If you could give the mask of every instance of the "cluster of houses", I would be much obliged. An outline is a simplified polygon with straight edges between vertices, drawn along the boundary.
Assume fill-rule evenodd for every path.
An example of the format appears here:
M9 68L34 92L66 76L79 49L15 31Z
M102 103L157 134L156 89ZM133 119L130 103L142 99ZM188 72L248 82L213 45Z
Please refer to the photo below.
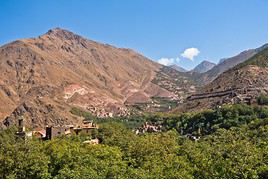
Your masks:
M101 118L103 118L116 117L114 116L121 117L128 116L130 115L130 111L125 107L120 106L115 104L107 104L109 105L104 108L102 107L88 106L86 109L92 114Z
M90 121L84 120L82 125L74 127L74 125L66 125L50 126L46 126L46 128L45 129L39 128L37 128L31 131L26 131L25 128L23 118L20 118L18 121L18 130L16 133L16 135L20 137L25 139L28 138L34 138L32 137L38 138L42 140L50 140L57 137L62 136L77 135L81 133L90 134L92 130L97 129L98 129L98 126L94 123ZM99 143L98 139L93 139L89 141L85 141L85 143L99 144L97 143Z
M93 129L98 129L98 126L92 122L84 120L83 125L81 126L74 127L73 125L53 126L48 126L44 129L41 128L30 131L26 131L23 122L23 118L21 118L20 117L18 126L18 130L16 133L17 136L21 138L26 139L37 138L41 140L50 140L57 137L64 136L77 135L81 133L88 134L90 134ZM154 133L161 132L163 127L162 125L159 125L151 123L145 122L141 127L137 128L134 132L138 135L146 133ZM100 139L96 138L95 139L87 140L82 143L86 144L99 144L99 140ZM190 140L197 141L201 138L200 137L189 134L187 134L183 136L190 139Z
M145 122L142 126L135 130L136 135L138 135L146 133L152 133L161 132L163 128L163 126L158 124L158 125L156 124ZM182 136L185 138L187 138L193 141L198 141L200 138L200 136L196 136L191 134L187 134Z
M135 132L138 136L138 134L143 134L147 132L151 133L154 132L161 132L162 126L163 125L159 125L151 124L147 122L145 122L142 126L135 131Z

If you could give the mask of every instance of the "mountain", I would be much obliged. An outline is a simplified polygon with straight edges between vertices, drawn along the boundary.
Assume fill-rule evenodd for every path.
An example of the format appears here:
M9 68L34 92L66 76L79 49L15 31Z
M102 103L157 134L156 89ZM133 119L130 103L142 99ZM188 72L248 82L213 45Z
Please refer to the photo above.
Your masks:
M229 58L223 58L219 60L218 64L222 63L227 59Z
M253 104L257 103L257 98L262 94L268 94L268 47L258 52L258 53L249 59L244 62L239 64L223 73L217 77L214 81L202 88L199 93L191 95L187 98L187 102L180 109L187 110L196 110L212 108L224 104L233 104L240 103Z
M179 66L175 64L173 65L170 66L170 67L180 72L187 72L187 70L182 67Z
M213 68L216 64L213 63L208 61L203 61L193 69L192 72L200 73L204 73L208 71Z
M249 59L259 52L268 47L268 44L266 44L256 49L252 49L244 51L237 55L233 57L229 58L222 59L219 63L210 70L204 73L199 77L199 81L200 81L205 84L207 84L217 78L217 76L218 76L229 69L230 69L236 65L245 61Z
M24 39L15 41L0 47L0 68L1 72L0 77L0 117L6 125L15 123L17 118L21 116L25 117L26 125L34 127L55 124L69 124L78 123L80 119L69 112L74 106L80 108L100 117L115 116L124 116L133 113L132 106L136 104L146 104L150 108L155 99L167 99L178 100L190 86L194 86L190 82L190 78L176 71L170 71L171 68L165 67L152 61L138 53L130 49L118 48L86 39L67 30L56 28L36 38ZM178 76L177 81L171 80L170 74ZM175 83L181 82L181 88L173 88ZM156 100L154 104L158 105L159 100Z

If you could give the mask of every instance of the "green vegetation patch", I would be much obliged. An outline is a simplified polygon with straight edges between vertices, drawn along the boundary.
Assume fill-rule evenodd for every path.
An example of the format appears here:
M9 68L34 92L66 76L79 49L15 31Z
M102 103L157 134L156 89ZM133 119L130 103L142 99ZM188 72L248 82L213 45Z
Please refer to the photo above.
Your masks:
M74 179L78 178L138 178L206 178L210 179L219 178L258 178L265 179L268 175L268 110L264 107L256 107L241 105L234 105L196 113L189 113L177 115L173 114L150 114L143 116L128 118L121 118L99 119L99 129L90 134L77 135L66 137L62 136L48 141L43 141L34 139L26 140L16 137L17 128L10 128L6 130L0 130L0 178L6 179L11 178L17 179L26 178L64 178ZM146 133L142 135L137 135L133 132L134 126L138 126L146 121L163 126L165 131L157 133ZM94 145L82 143L92 138L99 138L100 144ZM183 134L198 135L202 137L198 140L194 141ZM84 116L84 112L74 109L74 113Z
M74 115L85 118L85 120L94 120L95 118L95 116L94 116L89 112L76 107L72 107L74 108L71 108L70 112Z
M268 105L268 96L264 94L261 94L257 99L257 103L260 105Z
M266 48L264 49L258 53L248 60L236 66L237 69L238 67L238 69L248 65L255 65L261 67L268 67L268 48Z
M51 178L69 178L74 179L78 177L82 179L87 178L169 178L258 178L267 178L268 174L268 144L267 140L268 134L268 126L266 120L256 119L247 124L237 127L233 127L227 130L223 128L219 129L215 133L203 137L197 141L193 141L180 135L177 131L173 129L160 133L149 133L142 135L137 135L131 130L127 128L121 123L110 121L102 124L95 135L100 139L101 144L93 145L83 143L84 136L62 137L54 139L50 141L28 140L25 141L14 136L16 129L11 129L0 131L0 178L6 179L9 178L42 178L46 179ZM251 115L251 110L240 111L240 115ZM151 116L153 120L158 120Z

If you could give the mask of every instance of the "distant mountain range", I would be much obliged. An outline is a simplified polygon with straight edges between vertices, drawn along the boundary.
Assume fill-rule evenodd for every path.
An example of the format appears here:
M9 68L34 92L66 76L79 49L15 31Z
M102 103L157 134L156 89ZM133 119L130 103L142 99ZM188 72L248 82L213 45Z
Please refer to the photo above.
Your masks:
M257 98L262 94L268 94L268 49L267 45L266 45L254 50L255 55L250 58L246 60L241 59L242 63L240 63L224 72L218 76L215 80L201 88L197 94L192 95L187 98L187 102L182 106L181 105L180 110L185 110L187 111L192 110L194 111L204 109L213 108L220 105L225 104L234 104L238 103L255 104L257 103ZM250 51L245 51L248 53ZM249 55L245 55L246 57Z
M169 111L178 106L183 106L184 109L195 110L212 107L219 104L241 101L254 100L257 95L263 92L267 94L267 50L268 44L256 49L245 51L233 57L225 59L216 65L207 61L203 62L190 72L178 66L166 67L155 62L130 49L120 48L86 39L67 30L55 28L36 38L18 40L0 47L0 127L14 124L18 117L24 117L27 127L43 127L51 124L55 125L79 123L81 119L70 112L73 107L89 112L93 115L100 117L125 116L144 112ZM210 98L211 93L217 97Z
M182 67L179 66L175 64L171 65L170 67L180 72L187 72L187 70Z
M180 72L189 72L200 73L204 73L208 71L213 68L216 64L213 63L208 61L202 61L201 63L197 65L194 69L189 71L180 66L176 64L170 65L170 67Z
M213 63L208 61L203 61L192 70L190 71L198 73L204 73L210 70L215 66L217 65Z
M242 52L234 57L226 58L220 61L221 62L208 71L204 73L199 77L199 81L200 81L203 83L207 84L215 79L222 73L230 69L236 65L245 61L252 57L259 52L265 48L268 47L268 44L266 44L258 48L254 49L247 50Z

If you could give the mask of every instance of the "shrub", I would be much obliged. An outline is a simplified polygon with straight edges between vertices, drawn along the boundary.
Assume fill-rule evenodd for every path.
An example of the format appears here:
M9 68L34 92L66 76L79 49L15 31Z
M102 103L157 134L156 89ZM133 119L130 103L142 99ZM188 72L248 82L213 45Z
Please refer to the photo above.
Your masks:
M258 104L261 105L268 105L268 96L264 94L261 94L257 99Z

